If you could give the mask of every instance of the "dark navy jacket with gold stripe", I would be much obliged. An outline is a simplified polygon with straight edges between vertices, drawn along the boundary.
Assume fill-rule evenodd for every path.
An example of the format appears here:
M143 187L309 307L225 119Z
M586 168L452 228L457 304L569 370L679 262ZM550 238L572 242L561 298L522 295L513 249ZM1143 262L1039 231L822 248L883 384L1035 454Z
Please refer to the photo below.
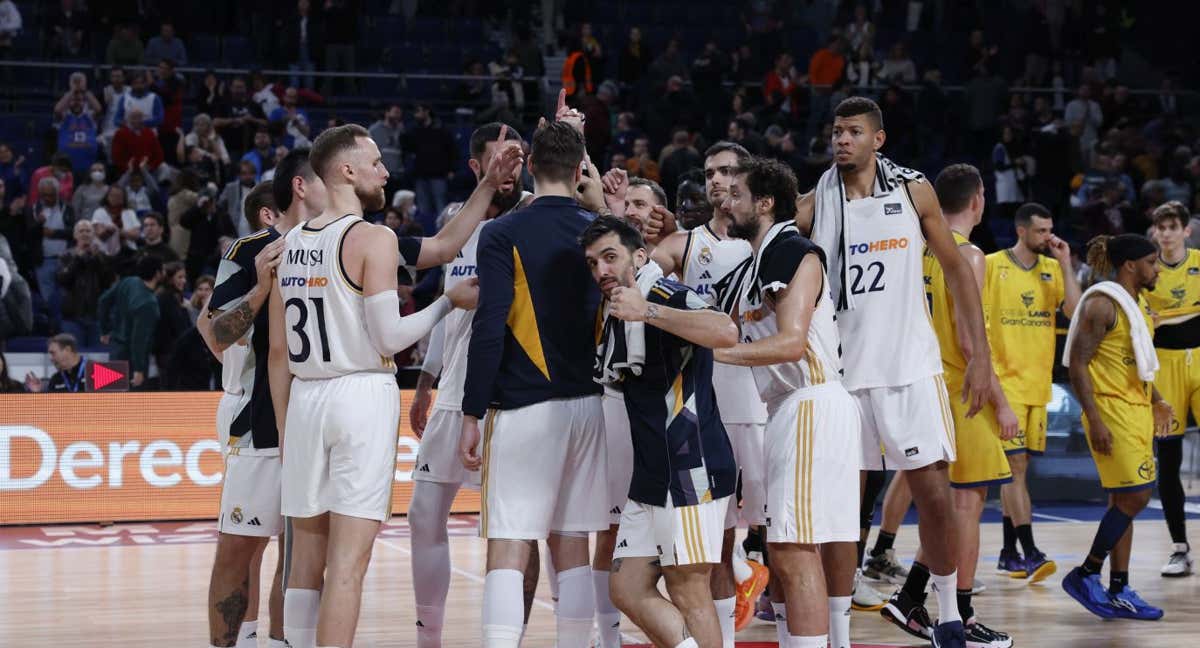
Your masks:
M514 409L553 399L599 394L602 388L591 378L595 345L595 321L600 295L577 239L594 217L569 197L547 196L536 199L528 206L491 222L481 230L477 251L477 272L480 283L480 295L470 338L462 413L481 418L488 408Z

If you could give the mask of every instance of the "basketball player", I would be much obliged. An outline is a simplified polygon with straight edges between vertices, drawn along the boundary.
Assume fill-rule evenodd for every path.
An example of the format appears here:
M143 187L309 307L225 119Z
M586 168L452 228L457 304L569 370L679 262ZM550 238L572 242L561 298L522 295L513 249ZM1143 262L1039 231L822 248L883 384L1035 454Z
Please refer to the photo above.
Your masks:
M593 217L576 203L576 188L581 184L584 142L581 132L565 121L555 121L534 132L528 166L536 184L533 203L489 224L481 233L476 254L481 298L473 320L462 404L463 420L459 449L464 468L482 471L481 536L488 539L487 571L482 606L482 644L489 648L517 647L522 631L521 591L524 572L535 540L547 539L558 582L557 643L562 648L588 646L595 609L594 585L589 564L588 533L608 528L607 498L596 494L607 492L607 467L599 386L591 379L598 295L577 240ZM478 421L487 413L486 434L481 438Z
M991 630L978 621L972 605L972 592L979 555L979 525L989 485L1010 483L1014 479L1001 441L1017 436L1017 417L1007 402L997 379L993 381L991 402L973 418L965 417L966 407L957 399L950 399L949 404L953 419L956 460L950 464L949 479L954 491L954 501L962 535L959 542L957 581L957 604L964 621L967 647L1008 648L1014 643L1007 634ZM978 289L982 290L985 277L985 256L967 237L981 221L985 205L984 184L977 168L968 164L952 164L939 173L934 183L937 197L960 253L968 262ZM948 293L944 273L936 258L927 249L924 259L924 277L931 319L939 344L948 393L960 392L967 358L959 346L955 302Z
M730 217L727 234L752 246L753 257L737 269L731 283L737 287L723 299L724 306L739 315L744 343L714 352L721 362L752 368L754 383L768 410L765 444L766 503L764 510L773 573L787 603L775 606L780 645L798 648L850 648L849 620L858 524L860 441L857 406L840 382L839 338L825 277L823 252L799 234L794 223L797 193L796 178L788 167L775 160L753 158L740 161L732 172L724 206Z
M713 565L719 561L726 509L735 490L737 473L731 447L716 409L712 377L712 348L729 347L737 343L737 330L729 316L714 309L687 287L662 277L660 269L651 264L641 236L628 220L601 215L579 237L592 274L605 296L601 345L614 353L635 348L634 338L639 336L643 355L636 360L630 353L620 359L598 352L601 365L609 358L640 366L638 372L625 369L602 372L599 379L625 395L617 400L623 411L604 411L606 427L614 416L624 415L627 435L632 431L632 475L620 520L617 545L611 567L611 593L613 600L658 647L718 647L723 642L709 585ZM658 592L657 581L664 578L669 599Z
M1046 444L1047 405L1051 398L1052 368L1056 342L1056 312L1061 307L1067 319L1073 317L1081 292L1072 263L1069 245L1053 234L1052 214L1041 204L1027 203L1018 208L1014 217L1018 242L1013 247L986 256L986 276L983 300L993 358L1004 391L1017 415L1020 431L1015 438L1004 442L1014 480L1001 486L1004 542L997 567L1013 577L1038 582L1055 572L1057 566L1036 547L1033 536L1030 498L1026 478L1029 457L1043 454ZM1015 547L1019 539L1024 556Z
M1146 603L1128 584L1133 531L1132 520L1147 506L1156 477L1151 439L1167 435L1175 414L1151 383L1158 365L1151 341L1152 324L1146 300L1138 295L1155 289L1158 273L1158 249L1142 235L1126 234L1114 237L1098 237L1089 243L1087 261L1099 276L1115 276L1115 281L1103 281L1088 289L1081 298L1079 315L1072 322L1064 352L1064 364L1068 366L1072 388L1083 409L1083 424L1103 488L1109 492L1109 507L1099 525L1090 550L1081 565L1071 570L1062 581L1063 590L1098 617L1156 620L1163 616L1163 610ZM1110 585L1106 590L1099 579L1105 558L1110 558Z
M475 286L464 282L423 310L405 318L398 318L397 272L401 249L392 229L363 222L360 214L378 211L384 206L384 187L388 178L378 148L361 126L347 125L326 130L314 142L309 162L328 190L328 207L321 215L289 232L270 302L270 380L276 415L286 443L282 476L282 512L293 519L294 541L285 615L289 640L294 646L351 646L357 622L363 580L379 524L390 517L400 403L391 356L419 340L453 307L473 305ZM425 245L418 239L407 246L423 260Z
M467 350L471 331L472 311L454 310L434 328L410 410L410 422L421 443L413 473L414 488L407 516L411 532L411 563L416 606L417 648L440 647L446 599L451 575L447 523L451 507L460 487L465 483L478 486L479 474L466 472L458 458L458 437L461 426L461 402ZM444 286L447 290L475 276L476 248L479 233L491 220L525 204L533 195L521 190L521 157L499 156L508 141L520 145L519 133L498 122L476 128L470 139L470 166L479 182L468 201L451 206L452 218L475 218L481 210L484 218L458 256L444 267ZM525 582L535 588L539 563L536 559L530 560ZM441 380L432 416L428 416L432 389L440 374ZM532 601L532 589L527 587L526 621Z
M936 336L929 322L923 286L921 240L925 240L945 272L948 287L957 307L962 340L975 352L969 355L960 396L969 404L966 416L974 416L987 401L993 378L979 296L969 267L959 252L929 182L920 174L898 166L877 154L886 137L878 104L863 97L850 97L836 106L833 130L834 166L823 175L815 191L800 199L797 220L801 231L814 231L813 239L831 259L829 277L840 312L837 319L843 343L845 383L862 408L864 470L877 470L887 466L904 472L920 515L919 530L925 561L915 562L903 590L894 594L882 613L907 631L933 638L934 646L964 646L964 631L955 596L957 548L953 505L946 466L955 456L948 402ZM940 624L930 631L922 604L912 596L923 593L931 574L938 600Z
M651 255L666 275L673 275L714 306L720 298L716 287L736 267L751 257L752 251L748 242L731 238L727 230L732 220L724 205L735 167L751 155L738 144L721 141L711 146L705 153L704 169L706 194L712 207L712 219L692 230L663 233L665 210L658 212L648 229L650 242L661 240ZM714 369L714 381L720 414L733 447L740 471L742 504L740 516L752 530L765 524L764 504L763 444L766 410L756 391L752 372L748 368L731 366L718 362ZM721 567L713 571L712 592L722 626L723 646L732 648L736 629L749 623L754 611L754 605L769 580L768 570L756 562L744 561L734 556L735 533L739 517L738 506L729 506L727 515Z
M271 270L277 265L283 243L276 243L289 229L318 213L324 206L324 189L307 168L307 151L294 151L278 164L279 185L264 181L251 190L244 203L247 222L264 224L266 228L235 241L219 264L216 286L205 317L198 318L197 327L210 350L222 360L222 383L225 391L218 407L218 433L227 446L226 469L222 490L217 551L210 583L209 606L210 631L213 646L233 646L231 632L237 632L237 646L257 646L258 576L260 558L272 534L281 536L279 558L269 601L271 646L278 648L284 641L282 576L285 556L280 509L280 466L278 438L267 378L268 327L263 305L269 292ZM236 618L238 606L244 606L244 620ZM240 621L240 631L233 622Z
M1193 315L1188 319L1175 323L1159 323L1154 340L1160 365L1154 386L1176 413L1168 436L1156 440L1159 473L1158 484L1164 515L1175 549L1160 574L1169 577L1185 576L1193 572L1185 526L1184 495L1180 474L1183 451L1182 443L1189 411L1195 420L1200 421L1200 318ZM1158 282L1155 289L1144 293L1149 306L1161 319L1169 317L1172 310L1200 306L1200 250L1185 248L1190 233L1188 209L1179 202L1171 201L1154 210L1154 236L1160 247Z

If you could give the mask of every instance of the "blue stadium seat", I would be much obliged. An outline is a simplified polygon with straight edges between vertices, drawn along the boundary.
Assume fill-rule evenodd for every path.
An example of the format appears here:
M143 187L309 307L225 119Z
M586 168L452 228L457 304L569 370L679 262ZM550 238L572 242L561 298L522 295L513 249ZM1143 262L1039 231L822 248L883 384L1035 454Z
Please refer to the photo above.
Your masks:
M19 337L9 338L5 343L5 350L9 353L46 353L48 338L37 336L23 336Z
M203 66L217 65L220 61L220 41L217 36L205 34L197 34L191 38L188 46L189 64Z
M222 55L221 59L225 64L233 66L245 66L247 61L253 60L254 52L248 39L242 36L229 35L222 38Z

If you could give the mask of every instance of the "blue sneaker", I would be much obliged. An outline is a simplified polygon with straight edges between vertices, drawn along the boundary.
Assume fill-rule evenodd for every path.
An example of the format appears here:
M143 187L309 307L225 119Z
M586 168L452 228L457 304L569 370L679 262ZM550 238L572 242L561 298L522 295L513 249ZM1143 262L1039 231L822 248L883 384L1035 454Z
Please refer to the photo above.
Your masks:
M1018 552L1002 550L1000 554L997 569L1000 572L1008 574L1012 578L1026 578L1026 562Z
M1164 611L1145 602L1136 591L1126 584L1121 592L1110 597L1117 617L1122 618L1142 620L1158 620L1164 616Z
M1090 612L1102 618L1116 618L1118 615L1110 596L1100 580L1099 574L1087 574L1082 567L1075 567L1062 579L1062 586L1065 592L1086 608Z
M966 648L966 639L964 626L962 621L952 621L954 622L941 623L935 626L931 637L934 648Z
M1056 572L1056 563L1048 559L1045 554L1040 551L1036 551L1026 557L1024 570L1026 577L1030 583L1038 583Z

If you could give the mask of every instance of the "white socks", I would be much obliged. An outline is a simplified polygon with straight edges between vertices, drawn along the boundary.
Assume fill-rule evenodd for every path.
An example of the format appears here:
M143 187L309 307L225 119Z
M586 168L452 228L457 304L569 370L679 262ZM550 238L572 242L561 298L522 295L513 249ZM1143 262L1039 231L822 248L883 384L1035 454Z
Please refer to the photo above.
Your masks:
M320 602L320 592L316 590L290 588L285 591L284 604L284 635L293 648L316 648L316 631Z
M700 648L694 638L689 637L675 646L674 648Z
M610 572L606 570L592 570L596 611L595 617L600 639L599 648L620 648L621 644L620 633L620 613L611 601L609 593L609 582Z
M498 569L487 572L484 587L482 622L483 646L487 648L517 648L523 632L524 610L524 602L523 589L524 577L521 571L510 569Z
M417 619L417 648L436 648L440 645L445 603L451 578L451 567L446 523L454 498L461 486L457 483L444 483L416 481L408 514L410 530L411 568Z
M441 644L441 637L445 609L444 605L426 606L416 605L417 619L417 648L439 648Z
M721 631L723 648L733 648L734 646L736 596L724 599L714 599L715 608Z
M852 597L845 596L843 597L828 597L829 613L829 648L851 648L850 637L851 605Z
M772 602L771 604L775 617L777 633L777 639L779 646L784 647L789 646L788 642L789 634L787 626L787 616L785 603L780 603Z
M753 571L742 557L738 555L737 551L732 556L732 565L735 581L739 584L744 582L752 577Z
M561 571L557 575L559 600L556 612L558 648L589 648L593 619L596 610L594 586L589 564Z
M957 572L953 571L947 575L941 575L931 574L931 580L938 603L938 624L962 620L957 605Z
M799 636L789 635L786 644L780 644L789 648L826 648L828 640L827 635L811 636Z
M277 639L269 639L268 644L268 648L288 648L288 644L285 640Z
M253 621L243 621L240 627L235 648L257 648L257 634L258 620Z

